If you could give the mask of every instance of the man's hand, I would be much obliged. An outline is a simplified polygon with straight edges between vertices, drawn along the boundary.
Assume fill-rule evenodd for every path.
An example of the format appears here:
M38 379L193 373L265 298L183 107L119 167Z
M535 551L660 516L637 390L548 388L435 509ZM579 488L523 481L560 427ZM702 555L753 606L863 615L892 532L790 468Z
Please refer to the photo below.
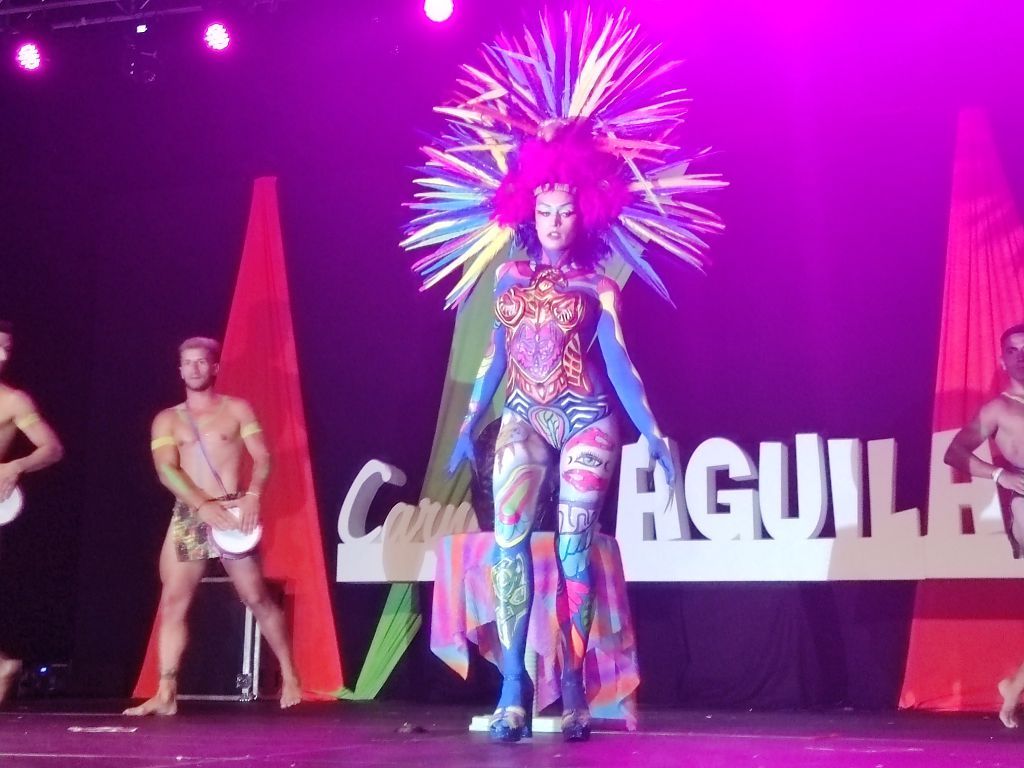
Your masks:
M21 473L16 463L12 462L0 464L0 502L5 501L11 494L14 490L20 477Z
M1019 495L1024 495L1024 472L1017 470L1006 469L999 474L996 484Z
M475 454L471 432L473 431L469 428L465 428L459 433L447 467L449 475L454 474L464 460L468 460L471 464L475 464Z
M259 525L260 519L260 497L252 493L247 493L232 502L226 502L230 506L236 506L241 511L240 526L240 530L247 535L253 531Z
M219 530L231 530L240 528L240 522L227 508L239 505L234 501L220 501L211 499L200 505L197 509L197 515L202 521Z
M667 443L664 438L651 436L647 436L649 452L650 457L663 468L666 477L666 481L670 488L673 488L675 483L675 469L673 464L671 452Z

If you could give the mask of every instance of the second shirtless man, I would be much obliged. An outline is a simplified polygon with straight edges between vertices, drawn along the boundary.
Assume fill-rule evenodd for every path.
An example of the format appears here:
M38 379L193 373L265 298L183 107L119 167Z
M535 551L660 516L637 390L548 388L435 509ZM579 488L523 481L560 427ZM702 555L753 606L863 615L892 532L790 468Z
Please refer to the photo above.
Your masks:
M1024 555L1024 324L1011 327L1002 334L1000 341L1001 354L1000 365L1009 377L1009 387L999 395L983 405L975 419L956 434L944 457L945 463L974 477L988 477L1010 493L1011 526L1010 531L1017 557ZM1013 677L1002 680L997 687L1003 700L999 716L1005 727L1014 728L1018 725L1016 712L1024 686L1024 663ZM993 440L1006 466L987 463L975 455L974 451L989 439Z
M158 647L160 678L157 694L142 704L125 710L126 715L174 715L177 710L177 677L179 664L187 641L186 613L210 559L221 556L210 535L210 527L222 529L240 528L247 534L258 524L260 495L269 473L271 459L255 414L247 401L217 393L214 386L219 367L220 344L212 339L197 337L184 341L179 348L179 368L186 392L185 402L160 412L153 422L151 446L154 464L161 483L177 497L159 562L162 591L159 609ZM279 662L283 680L280 704L283 709L301 701L301 688L294 665L284 613L268 593L255 552L242 556L222 556L222 564L243 602L249 607ZM241 488L243 451L247 451L253 462L251 480L245 489ZM241 512L240 523L227 509L236 506Z

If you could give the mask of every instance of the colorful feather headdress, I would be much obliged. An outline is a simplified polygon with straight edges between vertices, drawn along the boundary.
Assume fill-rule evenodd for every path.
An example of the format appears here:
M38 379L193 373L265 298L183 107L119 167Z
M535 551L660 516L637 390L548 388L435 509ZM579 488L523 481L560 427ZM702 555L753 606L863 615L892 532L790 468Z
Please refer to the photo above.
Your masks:
M597 25L588 10L581 28L567 11L559 27L542 14L538 34L527 29L520 40L502 36L483 50L483 66L464 66L455 105L434 108L447 118L447 131L431 146L422 147L428 159L415 183L424 188L408 206L419 212L410 223L402 247L407 249L434 248L412 267L424 277L423 291L461 268L461 276L446 298L446 308L462 303L493 260L514 242L515 227L532 219L535 182L578 184L558 155L586 158L576 166L594 171L583 175L580 205L586 227L598 227L612 255L620 258L665 299L670 300L666 287L643 254L652 245L701 270L707 245L703 235L723 229L718 216L690 201L691 196L727 185L715 174L690 173L692 157L681 159L670 137L683 121L687 100L682 89L665 85L666 76L679 62L657 63L658 47L643 42L625 11ZM559 167L553 178L537 179L537 168Z

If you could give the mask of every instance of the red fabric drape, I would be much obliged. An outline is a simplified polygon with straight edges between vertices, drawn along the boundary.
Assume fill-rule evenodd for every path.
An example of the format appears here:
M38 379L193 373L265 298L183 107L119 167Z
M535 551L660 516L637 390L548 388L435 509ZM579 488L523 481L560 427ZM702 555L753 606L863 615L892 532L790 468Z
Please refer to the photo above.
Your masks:
M999 336L1008 326L1024 321L1024 230L1002 169L987 118L980 110L964 110L959 119L954 164L938 367L933 418L933 432L957 428L971 420L980 406L1004 385L998 370ZM1024 658L1024 583L1004 580L924 581L918 585L900 706L942 710L991 710L999 706L995 682L1017 668Z
M264 535L262 561L266 577L283 582L291 611L294 654L306 698L333 699L329 694L343 686L341 665L324 560L318 509L314 493L281 232L275 177L256 179L245 242L224 343L218 391L248 399L261 422L273 457L272 475L262 500ZM157 685L157 664L154 630L134 696L151 696Z

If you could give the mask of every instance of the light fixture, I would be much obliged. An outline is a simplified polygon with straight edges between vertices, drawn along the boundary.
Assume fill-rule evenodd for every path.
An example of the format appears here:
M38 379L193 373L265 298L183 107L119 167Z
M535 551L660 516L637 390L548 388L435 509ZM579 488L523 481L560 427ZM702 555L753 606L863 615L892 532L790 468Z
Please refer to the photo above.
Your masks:
M15 52L15 60L18 66L24 71L29 72L33 72L37 71L41 68L43 60L42 55L42 50L38 43L30 41L18 43Z
M231 41L231 37L227 27L223 22L214 22L207 25L205 29L203 38L205 43L209 49L215 52L222 52L227 49Z

